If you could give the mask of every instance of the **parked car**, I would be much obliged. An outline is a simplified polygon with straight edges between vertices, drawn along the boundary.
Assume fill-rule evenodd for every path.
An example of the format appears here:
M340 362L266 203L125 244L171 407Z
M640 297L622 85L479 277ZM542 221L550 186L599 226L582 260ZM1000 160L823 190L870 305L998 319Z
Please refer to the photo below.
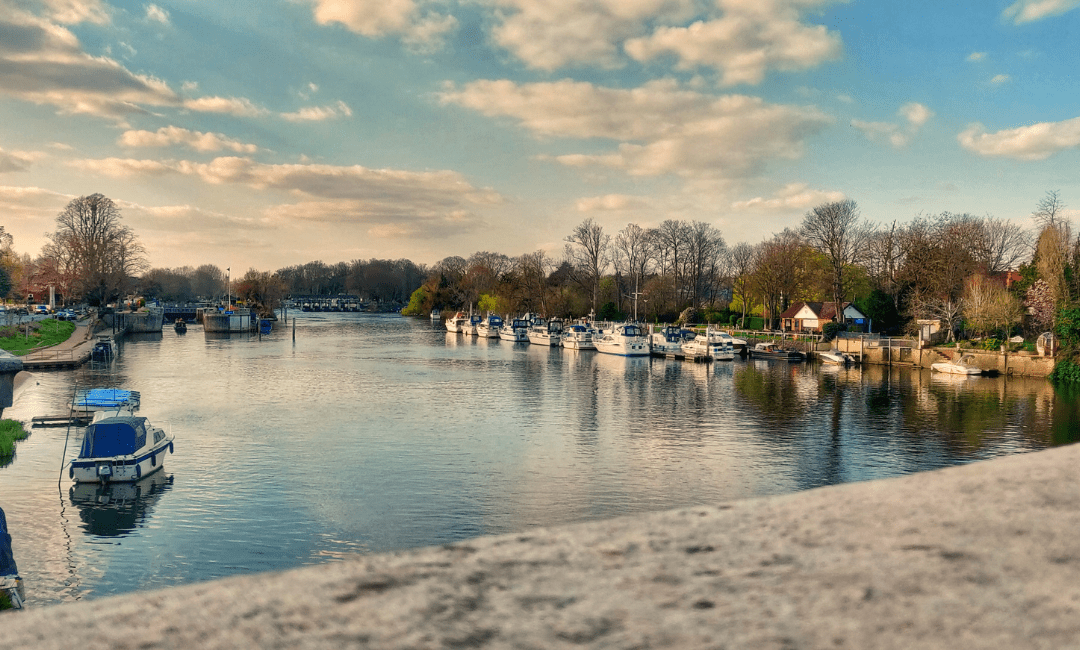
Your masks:
M37 305L34 310L35 315L49 315L49 309L47 305Z

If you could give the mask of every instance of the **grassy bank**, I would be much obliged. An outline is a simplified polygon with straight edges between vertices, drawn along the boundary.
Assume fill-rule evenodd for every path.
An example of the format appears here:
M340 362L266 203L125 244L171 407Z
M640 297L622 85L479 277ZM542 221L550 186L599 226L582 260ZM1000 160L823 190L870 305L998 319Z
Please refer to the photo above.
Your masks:
M49 319L29 324L29 336L27 336L27 325L12 325L0 327L0 348L19 356L24 355L34 348L51 346L67 340L71 336L75 329L74 323Z
M28 435L21 422L9 419L0 420L0 462L9 458L14 454L15 445L15 441L26 439Z

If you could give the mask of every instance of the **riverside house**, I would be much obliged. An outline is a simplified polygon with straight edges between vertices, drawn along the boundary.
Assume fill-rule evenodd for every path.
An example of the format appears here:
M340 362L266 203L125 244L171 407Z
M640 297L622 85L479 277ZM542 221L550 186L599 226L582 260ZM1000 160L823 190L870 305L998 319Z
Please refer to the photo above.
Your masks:
M825 323L837 320L837 313L834 302L814 302L798 301L781 314L782 327L784 331L795 332L820 333ZM843 311L849 331L868 331L869 319L859 309L849 302L844 302Z

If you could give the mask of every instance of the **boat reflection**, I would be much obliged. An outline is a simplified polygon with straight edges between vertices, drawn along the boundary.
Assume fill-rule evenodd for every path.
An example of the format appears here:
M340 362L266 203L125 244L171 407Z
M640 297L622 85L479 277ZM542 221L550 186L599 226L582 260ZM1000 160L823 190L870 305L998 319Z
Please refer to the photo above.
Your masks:
M71 503L78 508L84 531L93 536L109 537L126 536L137 528L144 526L152 510L164 493L172 488L173 476L162 471L132 483L109 483L104 485L93 483L75 483L69 491Z

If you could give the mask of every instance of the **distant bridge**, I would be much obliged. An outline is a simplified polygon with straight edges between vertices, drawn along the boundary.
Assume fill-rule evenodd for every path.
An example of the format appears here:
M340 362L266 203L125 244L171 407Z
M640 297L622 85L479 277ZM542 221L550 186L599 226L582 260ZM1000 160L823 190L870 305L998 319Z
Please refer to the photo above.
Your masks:
M363 310L365 306L359 296L347 294L339 294L335 295L302 295L292 296L291 301L294 309L299 309L306 312L314 311L319 312L358 312Z

